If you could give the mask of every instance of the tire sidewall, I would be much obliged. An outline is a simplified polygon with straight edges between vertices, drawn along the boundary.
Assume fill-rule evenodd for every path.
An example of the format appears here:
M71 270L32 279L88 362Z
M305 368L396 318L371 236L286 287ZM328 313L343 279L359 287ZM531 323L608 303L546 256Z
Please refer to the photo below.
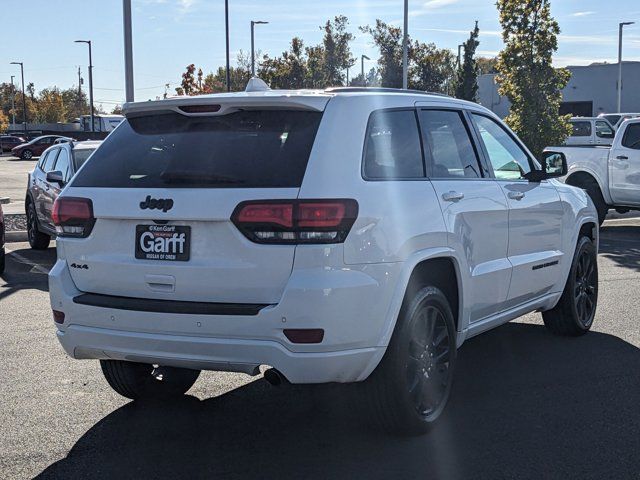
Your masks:
M389 360L388 367L393 370L391 378L394 382L393 389L397 392L399 405L402 414L408 424L416 425L416 431L426 431L438 420L447 404L451 391L456 359L456 336L455 325L451 309L445 296L440 290L434 287L425 287L417 292L409 302L401 311L393 337L388 349ZM443 399L436 411L427 417L420 415L415 409L406 384L406 364L408 356L410 338L413 327L418 317L417 313L423 308L433 305L440 310L447 324L450 351L449 378Z
M592 241L586 237L581 237L578 243L573 259L565 292L571 298L570 307L572 320L580 330L586 332L591 328L597 310L598 290L598 276L597 255ZM579 258L585 250L588 251L594 265L595 285L595 305L593 315L587 327L580 322L574 295L576 279L576 272Z
M21 154L21 158L24 160L30 160L32 157L33 159L33 152L30 150L24 150Z
M31 247L34 248L36 241L36 237L38 232L37 223L37 216L35 211L35 207L33 202L29 202L27 209L27 229L28 239Z

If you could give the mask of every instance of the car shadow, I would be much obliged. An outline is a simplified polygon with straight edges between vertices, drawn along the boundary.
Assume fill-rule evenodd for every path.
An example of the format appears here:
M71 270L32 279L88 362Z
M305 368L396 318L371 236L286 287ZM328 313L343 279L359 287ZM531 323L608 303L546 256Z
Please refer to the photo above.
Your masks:
M638 271L640 271L640 226L627 225L605 224L600 231L600 237L599 254L611 260L621 267Z
M546 478L636 478L640 465L640 381L640 350L616 337L594 332L579 338L553 337L542 325L511 323L471 340L461 348L452 399L440 423L426 436L402 437L385 434L372 427L364 408L359 385L293 386L274 388L261 379L218 397L200 400L189 395L170 405L131 402L103 418L80 438L65 458L49 466L37 478L308 478L441 478L445 479Z
M29 248L7 251L5 269L4 273L0 275L0 301L22 289L37 289L43 291L48 291L48 278L47 273L54 264L56 260L56 246L47 249L38 251Z

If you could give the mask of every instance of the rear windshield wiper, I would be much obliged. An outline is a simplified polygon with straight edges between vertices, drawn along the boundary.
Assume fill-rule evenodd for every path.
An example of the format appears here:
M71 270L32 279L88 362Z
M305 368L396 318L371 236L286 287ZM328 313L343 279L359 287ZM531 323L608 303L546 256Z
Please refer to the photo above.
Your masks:
M164 172L159 176L166 184L238 184L245 183L244 180L232 177L220 175L195 172Z

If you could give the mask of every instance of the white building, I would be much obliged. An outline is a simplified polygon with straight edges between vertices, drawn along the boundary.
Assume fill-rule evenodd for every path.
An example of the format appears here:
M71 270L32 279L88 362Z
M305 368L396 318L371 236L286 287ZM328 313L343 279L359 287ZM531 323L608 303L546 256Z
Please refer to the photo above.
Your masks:
M596 116L602 113L615 113L617 109L618 63L613 64L594 64L587 66L569 66L572 76L570 82L563 91L563 102L561 108L561 114L571 114L575 116ZM623 71L622 112L640 112L640 62L623 62ZM498 94L494 73L479 77L479 99L481 104L493 111L502 118L508 115L510 104L508 100Z

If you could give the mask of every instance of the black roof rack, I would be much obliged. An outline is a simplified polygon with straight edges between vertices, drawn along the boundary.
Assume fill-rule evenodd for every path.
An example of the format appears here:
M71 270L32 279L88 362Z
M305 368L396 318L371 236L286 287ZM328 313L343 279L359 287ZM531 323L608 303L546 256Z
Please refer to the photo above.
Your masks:
M451 98L449 95L438 92L433 92L411 89L390 88L382 87L331 87L323 90L328 93L349 93L368 92L391 93L409 93L416 94L431 95Z

